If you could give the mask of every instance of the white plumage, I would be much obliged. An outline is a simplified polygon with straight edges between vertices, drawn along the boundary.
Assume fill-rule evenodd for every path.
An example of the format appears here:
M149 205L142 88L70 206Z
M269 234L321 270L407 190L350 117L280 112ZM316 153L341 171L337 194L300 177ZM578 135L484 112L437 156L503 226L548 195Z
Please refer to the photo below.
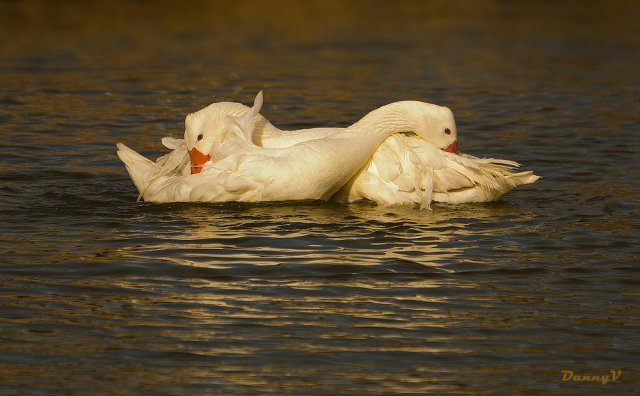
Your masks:
M531 172L512 173L518 164L509 160L482 159L457 152L457 132L452 114L448 108L415 101L395 102L373 111L348 128L317 128L294 131L280 131L259 114L262 104L262 95L260 91L252 109L237 103L216 103L186 117L184 139L163 138L162 142L171 152L152 162L121 143L117 144L118 152L142 198L154 202L199 201L209 202L242 201L247 202L316 199L349 202L361 199L373 200L381 205L418 204L423 208L429 208L432 201L456 203L493 201L498 199L514 187L535 182L539 178Z
M349 202L361 199L373 200L379 204L420 204L422 208L429 208L431 201L453 203L488 202L497 200L512 189L520 185L533 183L540 178L529 171L513 173L513 169L519 166L517 162L487 158L479 158L466 154L456 154L437 149L429 143L416 137L397 134L388 138L374 154L363 170L338 192L334 198L340 201Z

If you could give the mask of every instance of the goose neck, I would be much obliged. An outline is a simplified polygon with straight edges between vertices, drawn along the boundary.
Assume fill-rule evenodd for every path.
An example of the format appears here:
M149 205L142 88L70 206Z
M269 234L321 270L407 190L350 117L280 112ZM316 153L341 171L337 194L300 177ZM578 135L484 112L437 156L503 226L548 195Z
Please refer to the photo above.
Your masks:
M398 102L383 106L369 113L350 128L367 130L367 132L378 134L385 138L395 133L404 132L417 132L420 128L419 120L417 116L419 109L411 102Z

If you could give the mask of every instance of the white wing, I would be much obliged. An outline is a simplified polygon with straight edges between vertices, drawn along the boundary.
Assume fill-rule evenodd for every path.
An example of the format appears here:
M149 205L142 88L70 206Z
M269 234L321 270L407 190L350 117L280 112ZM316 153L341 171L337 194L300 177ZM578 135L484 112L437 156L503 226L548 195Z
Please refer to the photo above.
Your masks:
M489 158L481 159L470 155L445 152L418 137L396 134L385 140L366 165L334 198L340 201L353 201L364 198L372 200L380 204L420 204L421 208L429 208L431 201L457 203L495 201L515 187L535 182L539 177L530 172L512 173L519 166L516 162Z

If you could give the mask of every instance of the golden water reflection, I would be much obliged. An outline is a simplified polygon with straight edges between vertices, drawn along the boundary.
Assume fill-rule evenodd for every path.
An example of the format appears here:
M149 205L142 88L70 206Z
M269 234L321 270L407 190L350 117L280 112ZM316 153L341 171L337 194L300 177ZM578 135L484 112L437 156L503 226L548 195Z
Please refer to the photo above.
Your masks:
M0 99L0 135L2 220L0 310L0 394L90 393L137 394L290 394L493 393L577 393L560 382L559 370L595 364L623 369L627 390L637 385L638 371L628 365L637 360L638 290L636 281L637 165L634 155L637 125L638 7L632 2L572 2L438 1L327 1L54 2L33 0L0 3L0 63L4 90ZM265 115L283 129L349 124L373 108L395 100L418 99L451 106L459 121L463 150L480 156L501 154L543 174L544 180L493 205L434 206L433 212L355 204L347 206L313 203L273 205L136 205L136 192L114 152L114 143L121 140L149 156L160 155L160 137L182 135L184 115L217 100L249 101L259 89L265 89Z
M313 266L328 265L344 265L347 272L353 272L355 267L379 267L381 271L394 271L394 265L406 263L405 271L410 271L411 265L437 268L439 262L450 262L456 258L465 259L463 255L465 246L454 242L462 238L480 238L482 233L495 236L490 230L467 229L465 224L498 221L505 216L517 216L521 219L528 217L526 213L507 204L471 205L453 208L445 205L430 211L422 211L407 207L378 207L367 204L344 205L312 204L245 205L238 211L225 206L177 205L172 212L173 221L183 227L177 229L173 228L147 242L125 247L121 252L137 259L163 260L180 265L210 268L231 268L235 266L281 266L304 273L304 267L308 265L313 274ZM273 275L277 277L278 271L274 269Z

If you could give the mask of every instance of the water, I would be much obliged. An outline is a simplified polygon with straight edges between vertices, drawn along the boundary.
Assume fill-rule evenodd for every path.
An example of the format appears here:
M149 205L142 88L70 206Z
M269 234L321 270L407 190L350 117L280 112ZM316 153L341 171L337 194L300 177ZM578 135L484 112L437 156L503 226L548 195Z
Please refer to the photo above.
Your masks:
M638 6L632 3L408 2L355 2L346 3L240 2L172 4L87 3L77 5L11 2L0 5L0 90L0 340L0 394L298 394L487 393L621 394L637 390L640 383L639 301L640 101ZM432 211L312 202L271 204L136 204L136 192L114 150L118 140L153 158L163 153L161 136L181 137L185 115L218 100L250 102L260 88L266 93L263 114L281 128L349 125L370 110L394 100L417 99L450 106L456 115L462 152L515 160L544 177L495 203L458 206L435 204ZM619 379L611 383L563 381L563 369L579 375L605 375L622 369Z

